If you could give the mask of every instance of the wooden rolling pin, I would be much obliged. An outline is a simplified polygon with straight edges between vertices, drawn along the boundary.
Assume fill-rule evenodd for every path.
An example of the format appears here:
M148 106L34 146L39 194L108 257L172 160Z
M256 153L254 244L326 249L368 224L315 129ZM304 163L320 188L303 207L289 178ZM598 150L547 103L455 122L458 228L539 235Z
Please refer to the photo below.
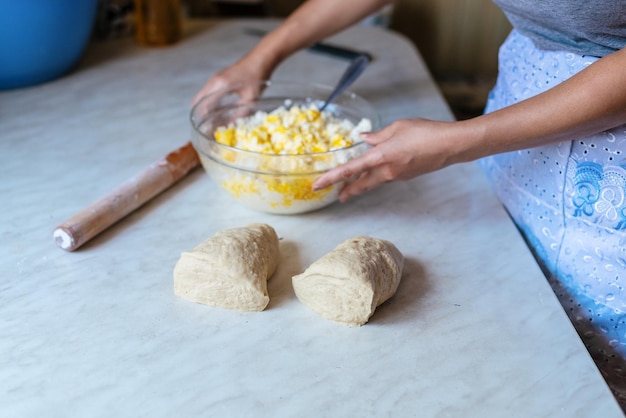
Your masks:
M111 192L71 217L54 229L53 236L55 243L61 248L68 251L73 251L101 232L138 208L148 201L162 192L182 178L194 168L199 165L199 159L193 145L189 142L168 154L161 160L155 163L136 176L130 179Z

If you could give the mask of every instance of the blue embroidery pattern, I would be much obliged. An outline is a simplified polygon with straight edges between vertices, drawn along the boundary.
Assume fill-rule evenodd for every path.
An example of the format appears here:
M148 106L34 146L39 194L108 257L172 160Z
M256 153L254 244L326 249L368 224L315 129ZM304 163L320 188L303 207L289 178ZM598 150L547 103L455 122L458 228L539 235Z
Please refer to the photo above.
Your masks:
M579 162L574 177L574 194L572 201L575 208L573 215L577 217L584 216L590 217L595 215L604 218L612 223L614 229L619 230L626 229L626 170L618 166L603 166L594 162Z

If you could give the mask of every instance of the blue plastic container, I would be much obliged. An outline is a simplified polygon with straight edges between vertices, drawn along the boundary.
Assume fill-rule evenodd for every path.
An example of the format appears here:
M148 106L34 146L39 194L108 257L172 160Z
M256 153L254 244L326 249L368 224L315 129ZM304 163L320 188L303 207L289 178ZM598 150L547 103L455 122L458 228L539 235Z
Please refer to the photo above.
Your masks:
M0 0L0 89L12 89L41 83L55 79L67 73L77 63L85 49L90 38L96 15L98 0Z

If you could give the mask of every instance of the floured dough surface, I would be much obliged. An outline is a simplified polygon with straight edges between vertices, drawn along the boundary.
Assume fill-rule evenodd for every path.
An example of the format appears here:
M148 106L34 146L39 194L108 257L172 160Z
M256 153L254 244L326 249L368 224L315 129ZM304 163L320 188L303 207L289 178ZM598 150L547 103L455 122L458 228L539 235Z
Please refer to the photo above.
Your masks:
M253 224L246 227L222 230L200 244L190 251L183 252L174 269L174 294L194 302L227 309L245 311L263 311L269 302L267 283L277 266L279 259L279 242L277 234L271 226L264 224Z
M325 318L352 326L361 326L367 322L378 306L394 295L400 282L405 259L400 251L390 241L364 236L358 236L347 240L309 266L303 273L292 278L293 287L296 295L301 302Z

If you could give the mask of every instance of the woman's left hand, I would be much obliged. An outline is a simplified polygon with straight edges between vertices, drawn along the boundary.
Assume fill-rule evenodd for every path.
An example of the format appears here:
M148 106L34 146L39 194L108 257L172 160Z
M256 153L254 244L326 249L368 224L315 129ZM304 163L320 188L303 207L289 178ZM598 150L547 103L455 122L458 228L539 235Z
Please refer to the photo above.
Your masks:
M458 132L463 132L455 127L461 122L444 122L421 119L401 119L379 131L362 134L363 140L373 146L367 153L327 172L316 180L313 186L314 190L319 190L340 182L347 182L339 195L339 201L345 202L351 197L370 190L384 183L399 180L407 180L422 174L437 170L456 162L460 151Z

